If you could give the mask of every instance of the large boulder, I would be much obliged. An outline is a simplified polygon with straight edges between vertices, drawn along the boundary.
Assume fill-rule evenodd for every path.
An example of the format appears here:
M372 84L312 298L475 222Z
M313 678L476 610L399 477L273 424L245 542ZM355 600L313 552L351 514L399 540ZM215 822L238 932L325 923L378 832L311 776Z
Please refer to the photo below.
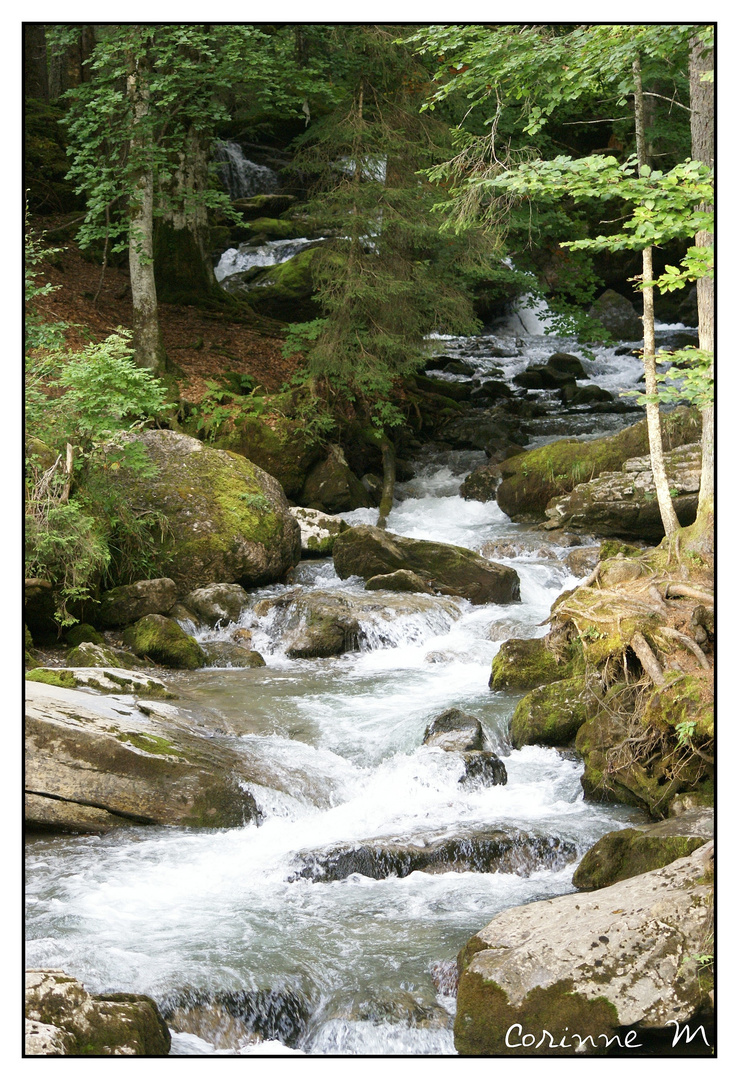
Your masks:
M641 1047L652 1032L675 1036L674 1024L700 1024L711 1009L711 980L699 959L707 950L713 927L712 843L673 863L590 894L578 893L506 909L469 941L461 956L454 1043L460 1055L545 1056L605 1053L607 1040L619 1035L620 1046ZM710 1055L710 1049L699 1042L698 1049Z
M619 471L601 473L598 478L578 485L568 494L553 498L546 507L546 528L563 528L603 536L618 536L658 542L665 534L657 500L650 459L646 456L626 460ZM665 453L665 465L673 504L681 525L690 525L695 519L701 475L701 445L695 442Z
M60 970L29 969L25 975L25 1054L32 1056L165 1056L169 1054L171 1042L169 1030L154 1001L145 995L122 993L89 994L81 983Z
M539 686L567 678L572 675L572 661L562 659L547 647L543 638L523 639L513 638L504 642L493 659L489 686L493 691L506 690L510 691L529 690Z
M642 323L632 303L614 290L608 289L597 298L588 311L588 315L595 320L614 337L631 341L640 341L643 337L643 328Z
M274 402L274 408L270 410L269 421L245 410L234 417L233 424L220 429L214 441L214 447L238 453L279 481L288 499L297 499L309 470L322 455L321 442L307 431L304 418L296 418L291 414L300 408L310 409L310 402L301 402L296 392L286 400L283 396ZM281 415L283 409L290 415Z
M579 889L599 889L666 865L690 854L714 837L714 814L712 809L697 809L652 825L618 830L604 835L586 853L573 876L573 884Z
M593 479L605 472L621 469L626 460L649 454L647 424L646 418L614 435L592 440L568 439L556 441L507 459L500 464L502 480L496 490L496 499L501 509L515 521L542 522L549 502L555 498L560 499L579 484ZM696 412L680 407L662 418L663 446L666 451L695 441L700 432L700 418Z
M26 683L26 823L30 828L82 832L106 832L113 828L135 824L222 827L239 827L259 816L253 797L241 788L246 769L237 751L199 733L170 705L144 711L133 704L125 704L119 696L112 697L33 682ZM116 677L141 678L135 673L115 672Z
M128 625L149 614L167 615L177 600L177 586L170 577L137 581L132 584L118 587L103 593L100 600L100 607L95 620L102 626L108 628L116 628Z
M366 579L404 569L415 571L428 586L441 593L465 597L474 604L495 603L511 603L520 599L520 585L518 575L513 569L487 560L467 549L452 545L407 538L369 526L360 526L350 529L337 538L334 547L334 564L338 575L343 579L356 575Z
M198 621L212 627L220 623L225 624L232 622L237 622L242 612L248 606L248 596L244 589L236 584L223 582L210 585L190 592L181 600L184 607L194 614Z
M247 298L249 305L261 314L289 323L311 320L321 313L314 296L312 267L317 247L308 247L281 263L271 266L243 283L238 274L224 278L223 287L229 292L243 295Z
M180 594L214 582L237 582L247 587L277 582L300 559L300 536L298 526L290 514L283 490L275 479L238 454L213 449L191 437L166 430L150 430L130 438L142 448L157 474L152 477L124 470L111 475L111 482L125 485L125 497L134 508L160 513L166 520L167 528L152 530L149 557L161 575L172 577Z

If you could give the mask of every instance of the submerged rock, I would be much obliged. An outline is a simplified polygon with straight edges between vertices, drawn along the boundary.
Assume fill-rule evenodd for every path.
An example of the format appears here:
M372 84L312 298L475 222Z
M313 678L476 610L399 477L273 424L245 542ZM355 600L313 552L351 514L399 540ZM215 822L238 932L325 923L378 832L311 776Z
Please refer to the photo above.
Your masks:
M89 994L81 983L60 970L30 969L25 974L25 1054L33 1056L143 1056L167 1056L171 1043L169 1031L154 1001L145 995L122 993Z
M504 910L470 940L460 956L461 971L455 1025L455 1046L461 1055L543 1056L604 1053L609 1040L629 1028L636 1034L627 1045L637 1047L656 1029L675 1035L673 1024L700 1023L712 1009L711 980L699 959L706 951L713 924L712 843L666 866L588 894L577 893ZM699 1043L698 1049L709 1056L711 1049Z
M350 529L337 538L334 548L334 563L338 577L345 578L356 575L366 579L403 569L415 572L434 590L445 594L464 597L474 604L516 602L520 597L520 582L515 570L486 560L467 549L453 545L411 539L368 526L359 526Z
M131 824L148 824L220 827L238 827L258 817L256 803L239 783L246 770L237 752L193 730L192 724L172 713L147 716L133 704L125 704L121 699L36 683L28 683L26 697L26 823L30 828L100 833Z
M508 831L494 830L465 837L431 838L422 845L384 840L369 841L354 845L348 844L312 853L300 852L297 857L302 865L295 876L316 881L341 881L355 873L378 880L393 876L403 878L416 871L443 873L447 871L489 873L498 871L526 876L541 868L561 869L576 857L576 845L556 837L546 837L513 829Z
M599 889L667 865L690 854L714 836L714 816L711 810L698 810L642 828L630 828L611 832L602 837L586 853L573 876L573 885L582 890Z
M203 648L206 655L206 662L208 667L239 668L257 668L265 666L265 661L259 652L244 647L236 642L217 641L204 643Z
M306 1034L313 1007L310 996L297 986L280 988L207 991L194 989L182 989L168 994L162 1005L162 1012L173 1031L193 1033L218 1049L229 1048L260 1040L277 1040L287 1047L295 1047Z

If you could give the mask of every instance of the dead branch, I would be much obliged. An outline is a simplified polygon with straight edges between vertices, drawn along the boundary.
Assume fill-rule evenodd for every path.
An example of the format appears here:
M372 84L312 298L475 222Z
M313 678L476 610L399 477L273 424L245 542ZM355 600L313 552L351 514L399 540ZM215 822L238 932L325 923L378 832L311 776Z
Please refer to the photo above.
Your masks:
M675 596L683 596L698 600L710 606L714 606L714 596L688 585L678 582L669 582L666 587L665 594L666 597Z
M678 641L695 654L701 665L705 670L710 670L710 665L703 651L697 643L687 635L682 633L671 627L666 626L660 628L660 633L666 637Z

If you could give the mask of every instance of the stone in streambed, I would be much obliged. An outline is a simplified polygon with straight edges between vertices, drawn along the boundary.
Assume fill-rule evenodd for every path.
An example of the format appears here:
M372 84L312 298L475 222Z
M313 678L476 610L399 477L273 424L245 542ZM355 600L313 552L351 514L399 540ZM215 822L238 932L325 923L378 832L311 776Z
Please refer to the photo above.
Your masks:
M171 1043L169 1031L154 1001L145 995L122 993L89 994L78 981L60 970L31 969L25 972L25 1054L32 1056L167 1056Z
M539 745L555 747L566 747L572 745L579 729L586 722L586 712L583 697L584 682L582 678L576 677L540 686L529 692L517 705L511 720L510 737L513 748L518 749L526 745Z
M299 525L301 534L301 554L303 558L307 558L331 555L336 537L349 527L340 517L325 513L315 508L297 506L290 508L290 512ZM367 479L366 475L362 481L363 485Z
M418 592L432 595L433 591L419 575L409 570L398 570L389 574L382 574L368 579L365 583L365 588L370 591L386 590L398 592Z
M677 859L685 857L714 837L714 815L711 809L694 811L642 828L630 828L611 832L602 837L586 853L573 876L573 883L579 890L599 889L655 869L668 865Z
M192 591L182 598L182 605L196 616L199 622L214 628L219 623L237 622L243 610L248 604L248 596L245 590L238 584L224 582L212 584Z
M124 642L137 656L149 658L155 662L171 667L192 670L203 666L207 658L199 644L180 627L178 623L161 615L148 615L126 629L123 635Z
M265 666L265 661L259 652L245 648L235 642L206 642L203 646L206 657L206 663L208 667L230 668L257 668Z
M532 639L510 639L502 644L492 663L492 669L489 685L492 690L527 690L572 676L572 661L561 661L553 652L546 648L544 640L540 638Z
M483 728L479 719L457 708L450 708L437 717L427 727L424 734L423 745L437 747L446 751L464 752L469 751L480 751L487 748Z
M336 539L334 547L334 564L338 575L343 579L356 575L368 580L378 575L393 573L398 570L410 570L416 573L437 592L464 597L474 604L514 602L520 600L520 585L517 573L512 569L489 561L469 550L458 546L408 538L369 526L363 525L348 530Z
M126 626L149 614L157 614L166 615L177 601L177 588L172 578L163 578L141 580L129 585L117 587L102 594L97 620L100 625L107 628L116 628ZM70 639L71 645L80 643Z

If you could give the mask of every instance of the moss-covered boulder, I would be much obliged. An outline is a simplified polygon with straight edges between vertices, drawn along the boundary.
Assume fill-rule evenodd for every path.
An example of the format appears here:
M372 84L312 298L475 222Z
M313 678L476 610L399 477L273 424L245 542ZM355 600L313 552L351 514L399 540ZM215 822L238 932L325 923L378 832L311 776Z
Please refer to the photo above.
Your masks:
M674 1036L673 1021L682 1026L711 1012L712 980L698 958L706 952L713 925L712 843L671 864L589 894L578 893L506 909L475 936L463 952L454 1032L456 1049L461 1056L548 1056L605 1053L609 1039L638 1053L649 1032ZM701 1044L700 1052L710 1056L712 1048Z
M496 498L501 509L515 521L541 521L551 500L565 495L579 484L592 480L605 472L619 470L628 459L641 457L649 453L646 419L614 435L592 440L571 439L561 440L521 453L502 462L500 467L502 479L496 491ZM663 416L663 445L666 451L696 440L700 431L700 421L697 413L681 407Z
M278 481L288 499L297 499L303 487L308 473L320 458L323 451L321 441L306 431L304 419L279 414L281 406L290 412L296 407L293 398L283 405L281 399L274 403L276 411L270 415L268 424L265 419L248 412L235 414L232 424L218 434L213 445L218 448L238 453Z
M259 668L265 666L265 660L259 652L245 648L235 642L224 642L209 642L204 645L207 666L223 668Z
M582 700L583 680L580 676L540 686L528 693L517 705L511 720L510 737L512 744L517 750L526 745L540 745L558 747L567 747L573 743L579 729L586 720L586 710Z
M32 1056L165 1056L169 1054L171 1039L169 1030L154 1001L145 995L122 993L89 994L79 982L60 970L30 969L25 974L25 1054Z
M445 594L465 597L474 604L514 602L520 600L520 582L515 570L489 561L467 549L457 546L407 538L369 526L359 526L348 530L337 538L334 547L334 564L338 575L343 579L356 575L366 579L404 569L417 573L431 589Z
M206 660L205 654L194 638L189 635L173 620L160 615L148 615L124 630L123 641L136 655L170 667L192 670L203 666Z
M371 505L371 500L366 489L347 463L344 453L340 446L333 444L328 447L326 458L311 469L306 478L298 500L301 506L312 508L329 515L334 515Z
M71 647L77 647L84 643L89 643L97 645L104 645L104 638L102 634L89 624L85 623L77 623L68 628L65 634L65 642Z
M320 315L319 306L313 297L314 289L312 271L312 265L317 249L313 247L302 250L286 261L270 267L253 279L248 290L248 303L259 313L288 323L310 320ZM223 284L228 287L228 278Z
M301 539L301 554L305 559L332 555L335 538L348 528L347 524L338 516L330 515L314 508L298 506L291 507L290 511L300 527Z
M26 675L26 681L69 689L86 688L108 693L145 695L152 698L171 698L175 696L162 681L148 673L121 667L119 663L104 665L87 665L79 667L52 668L38 667ZM115 658L130 655L121 650L117 650Z
M189 717L182 717L174 707L161 705L144 710L122 700L119 686L111 696L29 682L26 687L26 724L25 763L26 825L32 829L102 833L123 826L149 824L227 828L239 827L259 816L254 799L243 787L249 768L239 746L198 733Z
M120 668L126 666L115 654L112 649L84 640L81 644L70 650L66 662L72 667L107 667ZM138 660L134 655L133 660L138 664Z
M177 599L177 586L169 576L155 579L146 579L112 589L102 594L96 618L100 626L114 628L126 626L149 614L167 615ZM75 644L79 642L69 642Z
M697 811L641 829L630 828L611 832L602 837L586 853L573 876L573 884L580 890L599 889L669 864L677 859L686 857L713 837L713 813Z
M283 491L276 480L240 455L207 447L196 439L167 430L151 431L133 437L157 472L154 476L144 476L140 472L122 477L123 469L110 481L125 486L125 498L136 507L157 512L166 522L166 527L152 530L149 558L160 574L172 577L180 594L214 582L236 582L246 587L273 583L300 560L300 530L292 517Z
M563 660L546 646L544 639L510 639L502 643L498 652L493 659L489 685L492 690L529 690L539 686L569 678L573 673L573 660Z

